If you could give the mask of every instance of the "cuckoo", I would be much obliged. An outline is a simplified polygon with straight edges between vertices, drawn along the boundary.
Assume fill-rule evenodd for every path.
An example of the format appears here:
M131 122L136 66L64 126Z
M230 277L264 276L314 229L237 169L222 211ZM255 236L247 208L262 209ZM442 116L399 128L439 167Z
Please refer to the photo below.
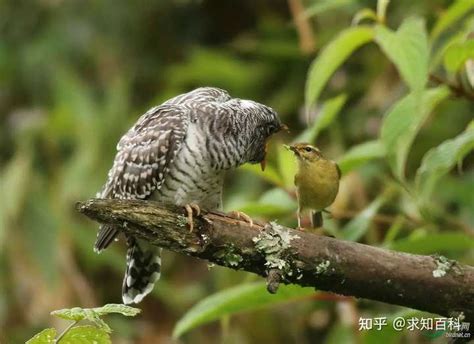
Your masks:
M225 90L209 87L204 87L175 97L158 106L152 108L143 115L137 121L119 141L114 162L102 191L97 196L101 198L132 199L149 199L185 207L188 213L190 224L192 230L192 211L202 208L207 210L220 209L222 201L222 191L225 172L245 163L261 163L264 167L267 139L284 127L273 109L257 102L231 97ZM138 303L149 293L160 276L161 266L161 249L153 248L131 236L127 236L127 265L122 288L123 303ZM112 225L104 224L100 228L94 248L98 253L105 249L117 236L120 229Z

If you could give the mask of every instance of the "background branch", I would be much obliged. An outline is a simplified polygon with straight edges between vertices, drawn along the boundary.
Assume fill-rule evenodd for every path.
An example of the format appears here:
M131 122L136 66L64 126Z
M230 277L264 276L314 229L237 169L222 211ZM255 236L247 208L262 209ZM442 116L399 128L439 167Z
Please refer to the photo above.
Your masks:
M474 95L470 93L466 90L460 85L453 83L439 76L434 74L430 74L429 77L430 80L438 85L444 85L448 86L455 96L459 97L463 97L469 100L474 101Z
M466 321L474 322L474 267L463 265L440 256L425 256L402 253L313 234L307 231L300 231L283 227L276 224L263 224L256 222L252 228L246 223L217 212L204 212L203 216L195 218L194 232L189 232L183 208L162 205L156 202L142 201L93 199L76 205L78 210L98 222L116 224L124 231L164 248L196 257L237 270L243 270L267 277L270 270L269 290L274 291L279 282L297 284L345 295L350 295L403 306L439 314L448 317L464 314Z

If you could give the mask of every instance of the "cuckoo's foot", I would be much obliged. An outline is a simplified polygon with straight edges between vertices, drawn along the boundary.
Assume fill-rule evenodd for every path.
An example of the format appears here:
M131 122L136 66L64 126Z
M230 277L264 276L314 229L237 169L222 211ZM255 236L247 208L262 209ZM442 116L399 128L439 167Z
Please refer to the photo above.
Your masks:
M246 222L252 227L254 223L253 224L253 220L251 217L244 213L239 211L231 211L229 215L230 215L238 219L238 220L242 220L241 219Z
M199 206L197 204L193 203L188 203L190 204L186 204L184 207L187 213L187 216L189 228L189 232L192 232L194 228L194 226L193 219L194 215L198 216L201 214L201 210Z

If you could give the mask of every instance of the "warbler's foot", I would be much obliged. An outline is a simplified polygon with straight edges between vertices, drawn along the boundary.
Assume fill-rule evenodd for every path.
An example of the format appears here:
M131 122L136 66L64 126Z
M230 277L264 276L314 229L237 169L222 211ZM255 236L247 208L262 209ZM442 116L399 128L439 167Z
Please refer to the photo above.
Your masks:
M197 204L193 203L189 203L189 204L184 205L184 207L187 213L187 216L189 228L189 232L192 232L194 228L194 226L193 219L194 215L198 216L201 214L201 210L199 206Z
M231 211L229 215L230 215L238 219L238 220L242 220L246 222L252 227L254 223L253 224L253 220L251 217L244 213L239 211Z

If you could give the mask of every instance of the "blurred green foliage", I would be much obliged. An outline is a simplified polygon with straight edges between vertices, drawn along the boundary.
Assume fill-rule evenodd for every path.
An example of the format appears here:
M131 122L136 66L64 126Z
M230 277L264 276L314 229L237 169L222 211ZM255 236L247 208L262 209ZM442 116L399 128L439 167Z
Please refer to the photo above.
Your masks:
M90 308L85 309L77 307L69 309L62 309L51 312L52 315L62 319L69 320L70 324L59 335L55 328L49 328L42 331L26 342L26 344L46 344L59 342L64 343L84 343L107 344L111 343L110 334L112 330L102 318L103 316L114 313L130 317L135 316L140 313L140 309L121 304L108 304L102 307ZM88 321L94 325L78 326L79 322Z
M50 310L75 306L92 307L119 300L125 257L123 243L116 244L98 257L91 251L97 227L74 212L74 203L94 196L104 183L119 138L144 111L168 98L199 86L218 86L235 96L253 99L275 108L292 133L272 139L267 170L263 173L255 166L245 166L228 176L225 191L225 210L240 210L257 217L291 226L296 225L293 177L295 167L291 155L282 148L282 142L311 141L340 163L343 174L340 193L325 223L333 236L413 253L443 255L473 265L474 192L473 60L474 2L467 0L399 1L395 2L359 0L303 0L304 11L292 14L305 19L317 50L308 54L299 49L306 36L294 23L289 4L296 1L223 1L215 0L135 1L131 2L43 0L24 2L0 1L0 300L0 343L22 343L44 327L50 327ZM261 295L263 289L244 297L255 276L218 267L208 270L202 262L166 252L163 275L152 296L142 303L143 313L135 320L110 317L114 339L127 343L156 343L169 341L174 328L184 342L300 342L400 342L408 333L389 331L357 332L358 316L407 316L413 312L399 307L312 293L293 291L272 299L265 294L253 303L250 296ZM219 317L222 321L183 332ZM286 296L294 302L278 306ZM185 311L202 299L186 316ZM409 333L421 340L423 334ZM222 336L213 334L218 327Z

